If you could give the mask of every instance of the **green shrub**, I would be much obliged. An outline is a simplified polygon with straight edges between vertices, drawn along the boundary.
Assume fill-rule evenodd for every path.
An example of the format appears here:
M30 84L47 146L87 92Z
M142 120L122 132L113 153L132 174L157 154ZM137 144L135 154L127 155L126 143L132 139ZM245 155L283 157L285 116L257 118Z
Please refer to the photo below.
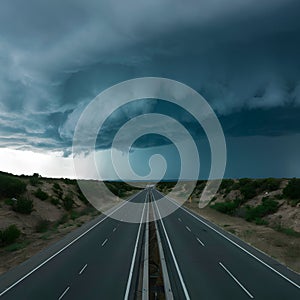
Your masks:
M23 198L19 198L18 200L13 203L13 210L20 213L25 214L30 214L32 212L33 208L33 201L29 199Z
M35 191L34 195L38 198L43 201L47 199L49 197L47 193L43 191L42 191L39 187L37 191Z
M231 215L233 214L238 206L238 205L236 202L232 201L226 201L228 202L224 202L216 203L212 205L210 205L210 207L220 212Z
M260 218L256 218L254 221L256 225L268 225L268 222L267 221Z
M284 198L283 194L278 194L274 196L277 200L282 200Z
M73 200L71 196L72 195L67 195L63 200L63 207L68 211L72 209L74 201Z
M244 179L244 183L241 185L240 190L241 194L243 195L246 200L250 199L256 196L257 194L257 185L256 181L253 180L252 182L251 180L246 182L245 181Z
M246 220L251 222L261 218L269 214L274 213L278 210L279 206L277 201L270 199L266 197L265 199L264 197L262 204L259 205L255 207L248 207L247 211L246 212Z
M89 202L81 191L81 189L78 193L78 197L84 204L88 205L89 203Z
M54 191L58 190L62 190L61 186L56 182L53 184L53 190L56 190Z
M12 243L19 237L21 233L17 226L13 224L13 225L8 226L7 228L2 231L0 231L0 243L3 245L7 245Z
M36 185L40 184L40 180L41 176L37 173L35 173L30 177L29 181L32 186L36 186Z
M290 180L288 184L283 190L283 195L288 198L293 200L300 199L300 179L299 179L294 178Z
M274 228L274 229L287 235L296 237L300 237L300 233L296 231L291 228L286 228L279 225Z
M12 252L25 248L29 243L27 240L26 242L18 243L13 243L9 245L4 249L8 252Z
M230 179L223 179L220 186L220 190L226 189L227 194L229 192L231 187L233 186L234 182L234 180Z
M280 179L272 178L267 178L265 179L257 180L258 186L261 191L270 191L268 192L274 191L278 189L279 189L281 181Z
M6 197L15 197L20 195L26 191L26 183L12 176L3 174L0 174L0 195Z
M62 198L63 194L62 188L60 186L56 181L53 185L52 190L53 188L53 190L59 198Z
M51 198L50 202L54 205L57 206L59 203L59 199L57 198L51 197Z
M71 211L70 216L71 219L74 220L78 218L78 216L79 218L81 214L79 212L75 211Z

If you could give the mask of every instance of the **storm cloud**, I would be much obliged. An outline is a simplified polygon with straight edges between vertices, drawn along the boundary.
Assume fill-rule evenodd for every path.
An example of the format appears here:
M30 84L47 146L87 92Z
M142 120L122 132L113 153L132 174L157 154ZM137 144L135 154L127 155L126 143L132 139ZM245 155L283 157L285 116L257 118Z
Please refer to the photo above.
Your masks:
M30 149L36 151L61 151L66 156L70 155L74 129L81 113L89 102L103 90L124 80L146 76L168 77L187 84L204 96L219 116L227 137L262 136L285 136L299 133L300 99L300 23L299 18L300 2L296 0L202 0L184 1L180 0L126 1L68 0L64 1L14 0L5 0L1 2L0 21L0 146L16 149ZM149 103L145 106L133 105L118 112L103 131L103 143L99 142L98 149L107 149L114 130L132 116L141 113L157 111L159 106ZM193 130L194 121L178 113L178 118ZM154 146L146 141L137 147ZM104 103L103 110L99 116L106 119Z

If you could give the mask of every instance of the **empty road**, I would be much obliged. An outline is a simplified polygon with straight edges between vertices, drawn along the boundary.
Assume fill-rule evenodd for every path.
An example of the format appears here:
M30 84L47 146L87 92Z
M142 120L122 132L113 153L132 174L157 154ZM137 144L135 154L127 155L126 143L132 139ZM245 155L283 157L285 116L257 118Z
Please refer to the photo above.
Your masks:
M151 208L158 219L156 223L160 236L172 293L174 299L205 299L209 300L236 299L279 299L300 299L299 275L289 270L274 260L204 219L181 207L173 200L165 197L153 187L140 191L129 201L141 203L133 212L129 211L126 202L113 210L111 214L118 214L120 221L105 216L101 216L75 233L71 234L48 250L31 258L28 262L0 276L0 299L7 299L107 299L140 299L137 290L138 275L141 271L144 256L143 247L148 209L148 202L152 203ZM121 221L132 212L141 222L132 224ZM173 207L178 208L171 214L161 220L160 216ZM154 201L164 197L163 201Z

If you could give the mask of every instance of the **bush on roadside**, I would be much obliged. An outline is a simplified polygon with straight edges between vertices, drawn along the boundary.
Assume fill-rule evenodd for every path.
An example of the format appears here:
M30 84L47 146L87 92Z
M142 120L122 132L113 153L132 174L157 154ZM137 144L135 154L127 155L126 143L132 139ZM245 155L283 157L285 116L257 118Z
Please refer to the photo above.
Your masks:
M240 205L244 203L244 200L239 198L237 198L233 201L219 202L220 203L211 204L210 207L218 211L226 214L233 215L240 206Z
M3 245L8 245L14 242L19 237L21 233L17 226L13 224L13 225L8 226L7 228L2 231L0 229L0 244Z
M29 199L23 197L21 198L20 198L12 204L14 205L12 206L14 211L24 214L30 214L32 212L33 208L33 201Z
M51 197L51 201L50 199L51 204L55 205L56 207L59 203L59 199L57 198Z
M59 198L62 198L63 194L63 191L60 185L56 182L54 183L53 184L52 190L53 188L53 190Z
M47 199L49 197L47 193L43 191L42 191L39 187L37 191L35 191L34 195L38 198L43 201Z
M261 218L269 214L274 213L278 210L279 206L278 202L272 199L270 199L267 197L266 197L262 199L262 204L259 205L254 207L248 207L246 213L246 220L251 222Z
M220 190L224 190L225 189L227 195L230 191L230 188L233 186L234 182L234 180L232 179L223 179L220 186Z
M63 200L63 207L68 211L72 209L74 201L73 200L71 196L72 195L67 195Z
M279 189L281 181L281 179L271 178L267 178L265 179L261 179L257 180L258 186L261 191L266 191L270 192Z
M79 212L75 211L71 211L70 216L71 219L74 220L81 216L81 214Z
M244 179L244 183L241 185L240 190L241 194L243 195L246 200L248 200L256 196L257 194L257 182L254 180L250 180L246 182ZM242 180L241 178L240 182Z
M38 186L36 185L40 184L40 180L41 176L37 173L35 173L30 177L29 181L32 186Z
M0 195L6 197L15 197L20 195L26 191L26 183L12 176L4 174L0 174Z
M292 205L296 206L295 205L300 202L300 179L298 179L294 178L290 180L288 184L283 190L283 195L293 201L290 201Z

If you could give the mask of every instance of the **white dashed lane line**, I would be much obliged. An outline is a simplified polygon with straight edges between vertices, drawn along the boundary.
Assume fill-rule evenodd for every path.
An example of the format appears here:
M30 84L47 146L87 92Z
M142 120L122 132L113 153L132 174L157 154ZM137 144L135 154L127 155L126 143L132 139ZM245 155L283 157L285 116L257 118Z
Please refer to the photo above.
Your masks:
M186 228L190 233L191 231L191 230L187 225Z
M81 275L83 273L87 266L87 264L85 264L85 266L80 270L79 275Z
M113 232L115 232L117 228L115 227L113 230Z
M197 237L197 241L203 246L205 246L203 242L198 238Z
M101 245L102 247L107 243L108 239L105 239Z
M63 298L70 288L69 286L68 286L58 299L59 300L61 300Z

